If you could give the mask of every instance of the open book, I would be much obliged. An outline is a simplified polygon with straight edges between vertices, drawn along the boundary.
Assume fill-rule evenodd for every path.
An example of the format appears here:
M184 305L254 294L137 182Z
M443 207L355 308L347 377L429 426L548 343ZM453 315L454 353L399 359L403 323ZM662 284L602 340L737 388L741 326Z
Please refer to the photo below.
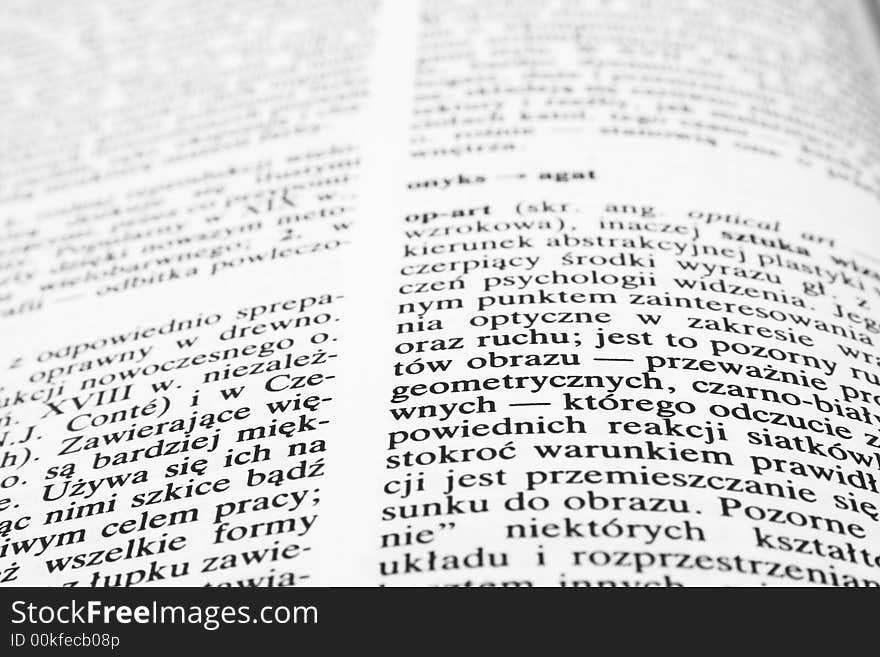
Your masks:
M114 2L7 3L0 6L0 132L0 583L22 585L442 585L473 586L878 585L880 576L880 29L876 6L866 1L417 0Z

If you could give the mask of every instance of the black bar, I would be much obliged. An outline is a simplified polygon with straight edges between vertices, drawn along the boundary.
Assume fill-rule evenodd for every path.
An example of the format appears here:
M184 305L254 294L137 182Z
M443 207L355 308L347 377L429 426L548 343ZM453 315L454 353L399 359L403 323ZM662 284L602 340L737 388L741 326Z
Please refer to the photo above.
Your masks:
M80 589L0 588L0 655L15 655L44 643L57 650L82 650L169 657L197 650L193 657L238 654L254 657L281 655L393 655L395 646L408 646L407 655L437 654L441 646L455 650L451 657L474 654L501 655L508 649L514 656L533 643L539 656L559 651L581 655L628 655L641 646L648 655L676 654L689 645L704 654L726 654L739 641L754 654L772 654L768 648L779 645L782 655L794 654L794 645L807 640L815 647L830 638L838 655L849 641L860 653L876 649L876 636L863 636L875 628L874 594L815 590L681 590L675 592L580 589L228 589L204 588ZM161 606L187 609L187 621L177 622L181 614L158 616ZM492 646L489 652L476 652L476 646ZM76 639L99 645L77 646Z

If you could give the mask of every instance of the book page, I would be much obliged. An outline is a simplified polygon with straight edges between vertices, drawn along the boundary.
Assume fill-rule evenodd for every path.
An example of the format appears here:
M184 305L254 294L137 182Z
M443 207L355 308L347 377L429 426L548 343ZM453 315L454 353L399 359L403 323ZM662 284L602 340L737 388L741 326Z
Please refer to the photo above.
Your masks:
M369 2L90 3L51 6L18 3L6 6L3 70L10 96L4 99L2 178L2 391L2 538L0 556L6 583L93 586L176 584L290 585L320 583L329 565L342 560L330 531L349 522L345 500L348 483L346 405L357 385L358 281L365 265L354 248L355 224L364 220L359 192L364 174L365 123L375 103L372 99L380 4Z
M876 311L880 274L876 220L880 206L880 151L877 49L866 5L816 2L423 2L268 3L244 10L232 4L90 4L59 19L40 8L14 4L5 23L13 36L3 67L14 83L4 105L3 380L0 577L9 583L84 586L175 585L435 585L478 586L876 585L880 411Z
M385 444L386 477L379 568L384 583L483 585L875 585L878 457L877 299L878 123L876 44L856 6L827 3L585 3L436 3L422 6L405 170L397 192L400 234L385 256L388 285L398 291L387 350L394 353Z

